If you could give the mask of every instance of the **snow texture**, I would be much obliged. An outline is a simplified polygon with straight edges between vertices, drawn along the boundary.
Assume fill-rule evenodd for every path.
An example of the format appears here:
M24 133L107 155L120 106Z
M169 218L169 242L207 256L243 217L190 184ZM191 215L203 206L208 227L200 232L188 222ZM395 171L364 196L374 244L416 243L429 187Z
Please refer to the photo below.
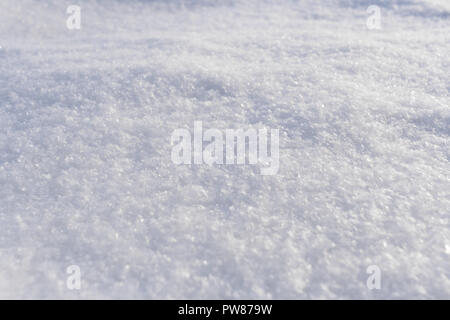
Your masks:
M194 299L333 299L450 298L450 148L450 2L446 0L198 1L120 1L0 0L0 298L77 299L81 298ZM260 127L280 129L280 168L277 175L261 176L257 167L246 165L174 165L171 160L171 132L178 128L192 129L194 121L203 121L204 127L217 129ZM82 290L68 290L66 268L72 264L81 267ZM73 3L81 7L81 30L68 30L66 8ZM369 30L366 24L370 4L381 8L381 30ZM381 290L369 290L366 284L370 264L381 269Z

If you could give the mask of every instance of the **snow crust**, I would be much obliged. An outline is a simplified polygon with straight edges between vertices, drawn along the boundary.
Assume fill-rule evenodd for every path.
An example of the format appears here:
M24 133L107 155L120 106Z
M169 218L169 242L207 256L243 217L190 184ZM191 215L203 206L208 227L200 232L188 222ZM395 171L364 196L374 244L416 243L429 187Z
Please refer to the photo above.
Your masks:
M213 299L331 299L450 298L450 153L450 2L442 0L206 1L75 1L81 7L82 30L66 29L66 9L73 1L1 0L0 13L0 298ZM177 128L192 128L195 121L202 121L205 127L222 129L260 127L280 129L280 166L277 176L261 176L254 166L175 165L171 161L170 133ZM81 267L82 290L68 290L66 268L72 264ZM366 25L368 5L380 6L382 30L369 30ZM368 290L366 267L376 264L382 274L381 290Z

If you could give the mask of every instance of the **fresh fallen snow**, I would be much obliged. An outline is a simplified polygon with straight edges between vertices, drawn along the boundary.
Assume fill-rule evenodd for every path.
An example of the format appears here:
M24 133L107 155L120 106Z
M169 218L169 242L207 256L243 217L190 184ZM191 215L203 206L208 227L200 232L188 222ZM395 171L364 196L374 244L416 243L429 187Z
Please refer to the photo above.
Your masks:
M82 8L82 30L66 30L66 9L72 1L0 0L0 298L364 298L450 298L450 150L450 4L447 0L199 1L125 1L76 1ZM256 166L174 165L171 161L170 133L177 128L193 128L194 121L202 121L205 127L222 129L260 127L280 129L280 169L276 176L261 176ZM77 264L81 269L82 289L70 291L66 286L66 267ZM382 275L381 290L368 290L366 268L371 265L379 266ZM371 5L380 6L382 30L368 30L366 8Z

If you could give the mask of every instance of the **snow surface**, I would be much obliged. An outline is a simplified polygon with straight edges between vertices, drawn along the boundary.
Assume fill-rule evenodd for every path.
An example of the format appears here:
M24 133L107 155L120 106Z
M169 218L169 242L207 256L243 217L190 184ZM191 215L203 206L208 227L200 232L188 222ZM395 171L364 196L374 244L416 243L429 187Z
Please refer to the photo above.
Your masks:
M264 299L357 298L450 298L450 148L450 1L445 0L201 1L74 1L0 0L0 298L160 298L260 298ZM171 161L170 135L175 128L193 128L194 121L203 121L204 127L224 129L257 126L280 129L280 170L276 176L261 176L256 166L174 165ZM82 30L66 29L67 7L73 3L82 7ZM66 289L66 267L78 264L82 273L82 290ZM366 267L376 265L382 270L381 290L368 290ZM368 5L380 6L382 30L369 30L366 26Z

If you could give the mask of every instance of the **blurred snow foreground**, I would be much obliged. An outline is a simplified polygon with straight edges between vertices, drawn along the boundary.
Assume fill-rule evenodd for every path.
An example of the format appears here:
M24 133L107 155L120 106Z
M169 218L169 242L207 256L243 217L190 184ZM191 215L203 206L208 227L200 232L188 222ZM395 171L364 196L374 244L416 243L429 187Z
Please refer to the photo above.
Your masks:
M368 298L450 298L449 176L450 90L450 2L434 0L214 1L75 1L81 9L81 30L67 29L69 1L0 0L0 298ZM202 121L204 128L256 128L279 129L279 172L273 176L260 175L257 165L175 165L171 160L171 133L178 128L191 130L195 121ZM367 8L373 4L380 9L380 29L369 28ZM372 285L371 270L378 270L378 285Z

